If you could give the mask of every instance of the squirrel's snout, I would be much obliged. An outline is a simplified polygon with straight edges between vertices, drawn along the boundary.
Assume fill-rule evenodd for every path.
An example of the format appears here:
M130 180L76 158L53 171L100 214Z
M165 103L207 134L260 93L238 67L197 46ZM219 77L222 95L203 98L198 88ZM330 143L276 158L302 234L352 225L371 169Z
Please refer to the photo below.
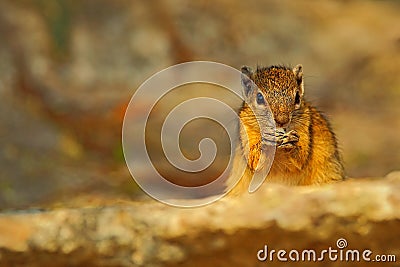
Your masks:
M284 128L289 124L290 120L290 116L285 114L277 114L279 115L275 115L275 119L276 127L280 128Z

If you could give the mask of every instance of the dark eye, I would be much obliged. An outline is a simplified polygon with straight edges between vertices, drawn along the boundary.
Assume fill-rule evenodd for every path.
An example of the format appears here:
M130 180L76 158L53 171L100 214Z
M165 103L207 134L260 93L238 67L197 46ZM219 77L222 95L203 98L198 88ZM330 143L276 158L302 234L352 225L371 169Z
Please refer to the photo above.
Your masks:
M264 98L262 94L259 92L257 94L257 104L262 105L260 104L265 104Z
M295 105L299 105L300 103L300 96L299 92L296 92L295 99Z

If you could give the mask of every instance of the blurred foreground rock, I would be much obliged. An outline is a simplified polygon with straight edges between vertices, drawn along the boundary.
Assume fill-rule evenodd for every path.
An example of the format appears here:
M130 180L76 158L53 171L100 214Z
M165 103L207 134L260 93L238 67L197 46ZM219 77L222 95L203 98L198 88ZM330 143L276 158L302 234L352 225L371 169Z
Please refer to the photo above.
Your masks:
M351 180L338 184L319 187L290 188L273 185L266 187L254 194L235 199L225 198L218 202L204 207L193 209L176 208L167 206L152 200L148 201L102 207L40 211L31 211L11 212L0 215L0 266L253 266L260 265L277 266L283 264L276 259L272 262L258 262L256 253L266 245L271 249L299 249L314 249L318 252L330 247L337 249L336 242L340 237L347 240L347 249L370 249L373 253L371 258L378 254L394 254L400 260L400 207L400 172L395 172L382 179ZM343 262L337 261L333 262L325 261L322 266L342 266ZM369 262L369 266L382 266L377 263ZM385 266L394 266L396 263L386 263ZM365 262L356 263L363 267Z

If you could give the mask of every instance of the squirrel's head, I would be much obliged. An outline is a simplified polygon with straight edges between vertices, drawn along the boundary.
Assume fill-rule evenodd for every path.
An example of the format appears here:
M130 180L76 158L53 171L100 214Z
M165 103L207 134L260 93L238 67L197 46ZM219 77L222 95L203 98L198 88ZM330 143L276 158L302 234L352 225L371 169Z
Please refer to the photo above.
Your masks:
M292 68L282 66L260 67L259 66L255 72L250 68L244 65L241 69L242 73L242 83L244 90L244 95L248 104L255 110L263 110L267 102L273 114L275 122L277 127L285 127L290 123L292 112L300 108L303 99L304 91L304 86L302 66L300 64Z

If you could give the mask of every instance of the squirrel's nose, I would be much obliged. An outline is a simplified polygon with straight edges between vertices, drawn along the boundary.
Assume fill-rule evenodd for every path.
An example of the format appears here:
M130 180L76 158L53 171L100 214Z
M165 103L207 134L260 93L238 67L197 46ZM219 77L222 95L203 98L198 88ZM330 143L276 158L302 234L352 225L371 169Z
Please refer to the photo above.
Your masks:
M277 114L279 115L275 116L276 127L280 128L284 128L289 124L290 120L289 116L287 116L283 114Z
M289 123L282 124L278 123L276 123L276 128L283 128L283 129L287 128L287 127Z

